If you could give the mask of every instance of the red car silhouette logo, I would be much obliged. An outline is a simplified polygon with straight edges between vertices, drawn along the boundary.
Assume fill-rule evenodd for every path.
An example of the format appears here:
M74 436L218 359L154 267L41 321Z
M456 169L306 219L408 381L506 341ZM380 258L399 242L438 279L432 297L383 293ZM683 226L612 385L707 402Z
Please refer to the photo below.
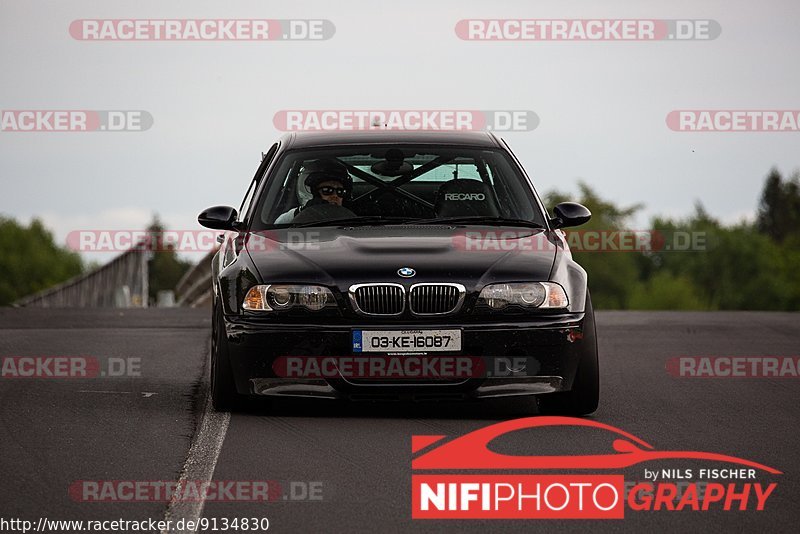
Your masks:
M714 453L695 451L657 451L650 444L631 434L613 426L598 422L578 418L554 416L543 416L517 419L498 423L474 431L445 443L419 455L412 460L412 469L421 470L547 469L619 469L655 460L677 459L705 460L731 463L758 469L774 474L782 474L782 472L762 464L737 457ZM607 454L550 456L515 456L497 453L488 448L488 444L497 437L516 430L553 426L592 427L608 431L617 435L613 443L614 452ZM444 439L446 435L414 435L412 439L412 453L417 453Z

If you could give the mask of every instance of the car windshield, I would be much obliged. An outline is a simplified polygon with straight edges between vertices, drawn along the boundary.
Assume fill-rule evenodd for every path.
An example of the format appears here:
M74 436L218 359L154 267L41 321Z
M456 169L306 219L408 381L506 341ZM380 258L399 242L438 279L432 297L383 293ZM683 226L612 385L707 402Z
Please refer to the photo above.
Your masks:
M251 229L256 230L280 227L401 224L433 224L443 222L463 224L505 224L521 226L544 226L544 218L533 191L508 154L500 150L465 147L397 146L376 145L359 147L349 146L322 149L289 151L280 160L262 190L253 215Z

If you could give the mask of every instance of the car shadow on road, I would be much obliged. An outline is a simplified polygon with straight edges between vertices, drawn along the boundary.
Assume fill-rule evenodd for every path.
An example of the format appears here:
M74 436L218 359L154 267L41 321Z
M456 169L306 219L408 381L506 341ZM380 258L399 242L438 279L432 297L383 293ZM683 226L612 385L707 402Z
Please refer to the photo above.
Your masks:
M535 398L521 397L503 399L456 401L419 401L354 401L319 399L292 399L286 398L264 399L249 399L236 410L236 416L314 417L339 418L399 418L468 419L500 420L537 415L538 411Z

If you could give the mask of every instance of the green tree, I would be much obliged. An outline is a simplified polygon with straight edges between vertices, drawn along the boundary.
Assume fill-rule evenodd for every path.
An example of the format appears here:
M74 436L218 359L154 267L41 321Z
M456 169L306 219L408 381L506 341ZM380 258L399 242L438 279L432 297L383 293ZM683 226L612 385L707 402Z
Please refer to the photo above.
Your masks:
M759 231L780 242L790 235L797 235L800 231L800 174L795 173L792 178L784 181L779 171L774 167L766 178L759 205L756 225Z
M178 282L191 266L191 262L179 259L173 245L168 245L165 250L158 249L153 251L149 264L149 297L151 301L155 301L159 290L174 290ZM153 243L160 243L165 227L156 215L148 228L149 235L153 238Z
M82 273L83 265L79 255L55 244L52 234L47 230L39 219L33 219L29 226L21 225L13 219L0 216L0 305L9 305L18 299L67 280Z
M667 243L673 243L675 235L688 235L699 236L698 247L688 250L662 250L651 253L648 258L653 266L651 273L654 281L659 273L690 281L695 295L706 309L740 310L744 309L783 310L797 309L800 301L800 280L795 273L796 263L800 258L798 250L778 243L758 231L754 225L745 223L725 227L705 213L699 205L694 215L684 220L653 219L653 228L665 236Z
M590 288L597 308L639 309L724 310L800 310L800 276L796 273L800 262L800 222L793 219L800 210L797 178L784 182L772 172L762 196L762 206L772 206L764 212L771 215L759 224L741 223L731 226L723 225L706 211L701 203L696 203L693 214L683 219L654 218L651 223L653 249L648 251L616 251L594 252L573 250L573 257L587 270ZM594 214L589 224L566 232L611 231L626 229L629 219L640 206L623 208L601 198L588 186L581 184L580 193L575 199L557 192L544 196L549 207L566 200L576 200L586 205ZM764 228L782 228L779 239ZM764 225L764 221L779 221L775 224Z

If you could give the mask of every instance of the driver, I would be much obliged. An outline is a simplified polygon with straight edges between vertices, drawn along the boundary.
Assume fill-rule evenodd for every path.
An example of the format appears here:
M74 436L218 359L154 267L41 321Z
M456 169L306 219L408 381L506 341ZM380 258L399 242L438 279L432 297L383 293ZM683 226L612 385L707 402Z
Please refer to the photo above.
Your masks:
M345 166L334 160L318 160L305 164L298 179L312 192L312 197L305 205L294 208L278 216L273 224L289 224L304 210L310 207L332 205L340 207L343 211L350 211L342 207L343 201L348 198L352 190L352 181Z

